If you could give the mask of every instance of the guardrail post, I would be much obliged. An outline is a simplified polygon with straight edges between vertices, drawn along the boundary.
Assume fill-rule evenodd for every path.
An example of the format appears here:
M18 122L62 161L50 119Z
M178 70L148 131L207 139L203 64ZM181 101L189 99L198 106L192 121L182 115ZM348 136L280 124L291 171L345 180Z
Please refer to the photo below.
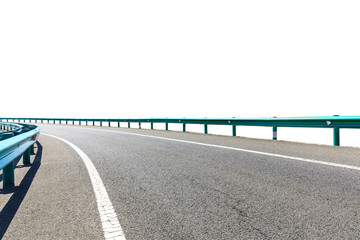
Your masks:
M277 140L277 127L273 127L273 135L272 140Z
M35 154L34 148L34 144L30 146L30 154Z
M236 136L236 125L233 125L232 128L232 136Z
M111 126L111 122L109 120L108 125L109 128Z
M30 163L30 146L23 154L23 164L27 164Z
M128 122L128 128L132 127L130 126L130 122Z
M187 124L183 123L183 132L186 132L186 125Z
M334 128L333 131L333 145L336 146L340 146L340 129L338 128Z
M141 122L139 122L139 129L141 129Z
M165 130L168 131L168 123L165 123Z
M15 164L13 160L12 162L7 165L7 166L3 168L3 186L15 185L14 184L14 170Z
M93 126L95 126L95 121L93 121Z
M151 128L153 131L153 122L151 122Z
M118 128L120 128L120 121L116 122L118 123Z
M208 125L206 124L204 124L204 134L208 134Z
M100 126L102 126L102 121L100 121Z

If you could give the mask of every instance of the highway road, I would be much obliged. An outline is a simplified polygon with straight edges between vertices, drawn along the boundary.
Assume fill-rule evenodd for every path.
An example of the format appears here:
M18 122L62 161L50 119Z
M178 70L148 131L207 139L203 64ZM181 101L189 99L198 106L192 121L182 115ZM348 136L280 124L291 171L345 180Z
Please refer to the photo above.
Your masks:
M41 164L27 193L6 230L5 239L35 238L40 239L65 239L70 237L80 239L103 239L102 219L97 206L98 197L94 193L87 169L79 153L61 139L67 140L88 156L102 181L126 239L334 239L360 239L360 149L224 136L140 129L52 125L43 124L39 141L42 152Z

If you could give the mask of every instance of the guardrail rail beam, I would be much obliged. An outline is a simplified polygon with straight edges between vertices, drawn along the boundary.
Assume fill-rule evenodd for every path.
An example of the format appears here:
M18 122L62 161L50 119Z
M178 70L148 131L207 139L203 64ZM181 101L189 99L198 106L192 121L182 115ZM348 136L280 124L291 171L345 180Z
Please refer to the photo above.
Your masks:
M14 173L15 165L14 160L18 157L22 155L24 164L30 164L30 155L34 153L34 144L39 134L40 128L34 125L25 124L7 123L0 122L0 125L6 125L8 129L6 133L7 137L0 139L0 170L3 169L3 187L14 184ZM28 120L31 122L32 118Z
M150 128L154 129L154 123L165 123L165 130L169 130L169 124L182 124L182 131L186 133L186 124L199 124L204 125L204 134L208 134L208 125L220 125L232 127L232 136L237 136L237 126L255 126L272 127L272 133L273 131L272 139L277 141L278 137L277 132L278 128L285 127L316 128L333 128L333 146L340 146L340 128L355 128L360 129L360 116L341 116L333 115L335 116L315 117L280 117L258 118L171 118L121 119L83 119L65 118L61 119L47 118L0 118L4 120L16 122L27 121L31 122L40 120L43 124L45 120L47 123L59 121L59 125L64 120L68 125L68 121L72 121L72 124L75 125L75 121L78 121L80 126L82 121L92 121L94 127L98 121L100 126L103 126L103 122L108 122L108 126L110 127L112 122L117 122L120 128L120 122L127 122L129 128L131 128L131 123L138 123L141 129L141 123L150 123Z

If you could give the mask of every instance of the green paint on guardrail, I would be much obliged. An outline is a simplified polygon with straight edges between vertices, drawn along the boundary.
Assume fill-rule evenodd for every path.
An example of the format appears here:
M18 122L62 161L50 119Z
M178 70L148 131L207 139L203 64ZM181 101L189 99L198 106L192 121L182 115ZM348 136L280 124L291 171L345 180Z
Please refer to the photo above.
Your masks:
M40 128L34 125L22 124L20 129L16 129L20 124L13 124L12 128L16 130L14 136L10 138L0 141L0 170L3 169L3 186L14 185L14 160L19 156L23 155L23 163L26 164L30 163L30 156L32 152L34 152L33 146L39 133ZM6 123L7 125L11 126L11 123ZM0 122L0 126L5 123Z
M92 119L56 118L0 118L0 119L8 121L10 120L15 121L27 120L31 121L33 120L37 121L39 120L43 123L44 120L48 122L51 121L59 121L60 125L63 120L67 125L70 120L74 126L76 120L81 126L81 121L92 122L95 127L95 122L99 122L100 126L102 126L103 122L108 122L108 127L113 122L118 124L120 128L120 122L127 122L130 129L130 123L138 123L139 128L141 128L141 123L150 123L151 129L153 129L154 123L165 123L165 130L169 130L169 124L176 123L182 123L182 131L186 133L186 124L200 124L204 125L204 133L208 134L208 125L225 125L232 126L232 135L237 137L237 126L257 126L272 127L273 131L272 139L277 141L278 137L277 131L279 127L290 127L313 128L333 128L333 142L335 146L340 146L340 128L360 128L360 116L341 116L333 115L335 116L313 117L280 117L258 118L149 118L127 119Z

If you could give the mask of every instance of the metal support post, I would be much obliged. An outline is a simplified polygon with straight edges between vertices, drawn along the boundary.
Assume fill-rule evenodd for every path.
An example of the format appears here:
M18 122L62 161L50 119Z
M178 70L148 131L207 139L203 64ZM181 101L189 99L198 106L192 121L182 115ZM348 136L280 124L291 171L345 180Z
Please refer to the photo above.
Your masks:
M206 124L204 124L204 134L208 134L208 125Z
M168 123L165 123L165 129L167 132L168 128Z
M15 185L14 184L14 170L15 164L13 160L12 162L7 165L7 166L3 168L3 186Z
M273 127L273 135L272 140L277 140L277 127Z
M131 128L130 122L128 122L128 128Z
M139 122L139 129L141 129L141 122Z
M151 128L153 131L153 122L151 122Z
M183 132L186 132L186 125L187 124L183 123Z
M30 146L23 154L23 164L29 164L30 162Z
M35 154L34 148L34 144L30 146L30 154Z
M333 145L336 146L340 146L340 129L338 128L334 128L333 131Z
M236 125L233 125L232 128L232 136L236 136Z

